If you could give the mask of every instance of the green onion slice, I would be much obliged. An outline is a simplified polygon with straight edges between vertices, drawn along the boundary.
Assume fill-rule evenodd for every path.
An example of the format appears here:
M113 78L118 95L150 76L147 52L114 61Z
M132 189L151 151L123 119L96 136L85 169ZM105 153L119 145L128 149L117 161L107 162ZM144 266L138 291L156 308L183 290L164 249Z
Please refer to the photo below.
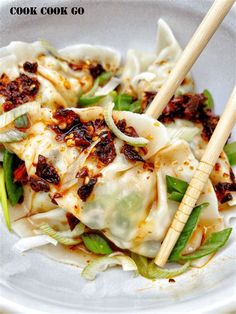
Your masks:
M214 101L212 96L209 90L205 89L203 92L203 93L206 98L205 102L204 103L206 106L206 108L211 109L212 109L214 105Z
M132 137L128 136L121 132L115 124L113 119L112 114L114 106L114 103L111 102L107 104L104 110L104 116L106 123L113 133L120 139L124 141L133 146L137 146L141 147L146 146L149 142L148 140L142 137Z
M188 262L181 267L172 269L168 269L160 268L159 267L155 265L154 260L151 260L151 261L147 258L141 255L139 255L135 253L131 253L131 256L137 266L139 274L146 278L154 280L157 279L166 279L175 277L180 275L187 271L189 269L190 263Z
M189 217L174 247L169 258L169 261L174 262L178 261L182 259L182 255L181 254L188 242L196 227L202 210L208 206L209 206L209 203L204 203L200 205L195 207Z
M12 206L15 206L19 201L23 194L23 190L22 186L18 185L19 184L14 183L13 174L13 167L15 155L10 152L6 150L5 149L3 161L3 166L5 177L5 181L8 198Z
M15 127L18 128L27 128L29 125L29 120L27 114L23 114L23 115L18 117L14 122Z
M224 148L224 150L228 157L229 161L232 166L235 165L236 165L236 142L231 142L233 143L226 144Z
M205 241L197 250L190 254L182 256L181 257L182 260L191 260L198 259L211 254L219 250L219 248L223 247L225 245L229 238L232 231L232 228L228 228L221 231L210 234L208 238Z
M113 252L108 243L104 238L97 234L87 233L88 234L83 234L81 237L83 241L86 248L90 251L97 254L105 254L107 255L112 253Z
M18 107L11 110L0 115L0 129L5 127L9 124L11 123L17 118L25 114L25 113L29 113L37 115L40 109L40 103L39 103L35 101L33 102L29 102L25 104L18 106Z
M66 246L76 245L82 242L81 238L76 238L74 237L78 237L84 232L85 228L84 225L81 223L78 224L73 231L68 233L69 232L61 232L57 231L51 227L46 223L42 223L39 227L39 228L43 234L47 235L56 240L61 244L62 244Z
M4 171L3 168L0 168L0 199L2 207L5 220L8 230L11 231L11 227L10 218L8 207L7 197L5 185Z
M121 265L124 271L136 271L137 267L135 263L129 256L121 255L117 255L113 256L110 256L100 257L90 262L83 270L81 276L88 280L94 280L99 273L104 271L110 267Z
M21 132L21 131L14 129L13 129L0 133L0 143L9 143L18 142L24 140L27 136L28 135L24 132Z

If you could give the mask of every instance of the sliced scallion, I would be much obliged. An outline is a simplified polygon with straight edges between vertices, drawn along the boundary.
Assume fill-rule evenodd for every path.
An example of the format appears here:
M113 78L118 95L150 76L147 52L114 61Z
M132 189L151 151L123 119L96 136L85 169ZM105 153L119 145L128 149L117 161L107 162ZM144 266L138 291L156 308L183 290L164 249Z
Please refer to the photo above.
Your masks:
M16 129L13 129L0 133L0 143L9 143L18 142L24 140L27 136L27 134Z
M35 101L33 102L29 102L19 106L18 107L11 110L0 115L0 129L5 127L9 124L11 123L17 118L25 114L25 113L29 113L37 115L37 114L40 109L40 103L39 103Z
M47 235L56 240L61 244L68 246L80 244L82 240L79 238L74 238L67 236L65 236L65 234L66 233L57 231L51 227L46 223L44 223L40 225L39 228L43 234ZM75 231L74 230L70 233L74 232L75 235ZM82 233L84 230L83 228ZM77 227L76 225L75 229ZM78 237L78 234L77 235Z
M120 111L128 111L137 113L141 113L141 101L139 100L137 100L133 102L133 98L131 95L127 94L120 94L119 96L118 94L114 100L115 105L114 108L114 109Z
M102 85L108 81L112 76L112 73L110 72L104 72L99 76L98 76L94 82L94 84L90 91L85 94L82 95L79 100L79 106L84 107L91 105L92 105L98 102L103 98L106 96L104 95L100 95L96 96L95 94L100 85Z
M10 153L9 151L5 150L4 155L3 162L3 166L5 178L6 189L8 198L10 202L13 206L17 204L22 196L23 194L23 190L22 186L17 185L19 184L14 183L13 174L13 170L14 158L15 158L14 154Z
M99 273L104 271L110 267L115 267L113 266L121 265L124 271L133 271L137 270L137 267L133 260L128 256L122 255L118 255L114 256L110 256L100 257L90 262L83 270L81 276L88 280L94 280Z
M25 114L17 118L16 119L14 122L15 127L18 128L27 128L29 125L29 120L27 114Z
M8 230L11 231L11 227L10 218L8 207L7 197L5 184L4 169L2 168L0 168L0 199L3 211L3 213Z
M182 260L191 260L198 259L213 253L217 251L226 244L232 231L232 228L228 228L221 231L210 234L208 238L205 241L197 250L190 254L182 256L181 257Z
M226 144L224 148L224 150L228 157L229 161L231 165L236 165L236 142L231 142L233 143Z
M132 137L128 136L121 132L117 126L115 124L112 115L113 110L114 106L114 103L111 102L107 104L104 110L104 116L106 123L113 133L120 139L124 141L133 146L137 146L142 147L148 144L149 140L146 139L142 137Z
M82 240L83 240L84 244L88 250L94 253L99 254L103 254L107 255L112 253L113 252L108 243L104 238L97 234L89 234L89 233L81 236Z
M214 101L212 96L209 90L205 89L203 92L204 95L206 99L204 103L206 107L206 108L211 109L212 109L214 105Z
M173 249L169 258L169 261L174 262L178 261L182 258L181 254L184 249L186 246L193 233L193 232L196 227L202 210L208 206L209 206L209 203L204 203L200 205L199 205L194 208L187 221Z

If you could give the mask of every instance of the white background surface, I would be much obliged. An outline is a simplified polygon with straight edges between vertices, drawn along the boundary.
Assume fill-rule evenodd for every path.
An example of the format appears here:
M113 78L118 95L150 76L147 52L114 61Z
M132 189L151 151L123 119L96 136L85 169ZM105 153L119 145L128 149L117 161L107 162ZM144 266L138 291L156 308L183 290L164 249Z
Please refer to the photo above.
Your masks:
M79 269L54 262L36 252L30 252L21 257L10 249L16 240L16 236L7 232L5 225L0 224L0 309L4 313L99 313L103 312L142 313L231 313L236 312L235 296L236 292L235 261L236 257L235 246L235 232L226 248L204 269L191 271L176 279L176 283L172 284L165 280L152 282L140 277L133 278L131 274L124 273L120 270L112 270L102 274L95 282L87 282L81 278ZM210 5L210 1L191 0L132 1L29 1L0 1L0 46L7 45L11 40L33 41L43 38L48 40L57 47L61 48L69 44L82 43L101 44L111 46L125 53L128 48L136 48L145 51L152 51L155 45L156 25L157 19L161 17L169 24L183 48L188 41ZM193 67L193 73L198 91L208 88L214 96L217 112L221 112L236 80L236 14L234 10L226 19L200 58ZM64 5L69 7L82 5L85 9L85 16L75 16L69 15L64 17L46 16L17 17L9 15L9 7L14 4L23 6Z

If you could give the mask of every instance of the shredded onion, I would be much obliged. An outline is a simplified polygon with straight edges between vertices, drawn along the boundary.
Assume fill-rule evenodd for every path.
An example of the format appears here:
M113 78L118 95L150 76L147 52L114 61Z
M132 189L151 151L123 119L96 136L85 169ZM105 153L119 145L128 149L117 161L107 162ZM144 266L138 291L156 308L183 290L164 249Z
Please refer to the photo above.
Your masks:
M168 127L167 125L167 131L172 141L173 140L178 139L182 139L188 141L188 142L192 140L194 137L200 133L200 129L196 127L180 127L182 128L174 127Z
M17 118L22 115L26 113L32 113L36 115L40 108L40 104L38 102L34 101L35 102L29 102L9 111L4 113L1 115L0 116L0 129L5 127L9 124L11 123Z
M110 81L105 85L103 87L99 87L96 91L94 95L95 96L105 96L107 95L115 89L121 82L122 81L118 78L114 77L112 77Z
M77 239L70 237L74 235L79 236L84 232L85 228L83 224L79 223L75 228L77 228L77 229L72 231L69 238L68 234L66 234L66 237L64 232L59 232L55 230L46 223L44 223L40 225L39 229L45 234L49 236L57 241L62 244L67 246L80 244L79 243L82 241L80 238Z
M0 150L0 162L3 162L3 158L4 154L3 151Z
M0 143L8 143L17 142L21 141L27 137L27 134L18 130L14 129L11 129L11 130L1 133L0 134Z
M36 236L28 237L20 239L17 243L14 244L13 249L21 253L34 248L49 244L57 245L57 240L56 240L51 237L47 235L38 235Z
M78 171L82 168L86 160L89 156L93 148L100 142L100 138L99 138L90 145L84 152L80 154L79 158L75 160L76 161L72 163L67 170L66 174L62 181L61 191L68 189L72 186L78 182L78 179L75 179L75 176Z
M180 275L187 271L190 265L190 262L185 263L182 267L177 268L173 269L166 269L157 267L153 261L153 263L149 265L149 277L155 279L166 279L175 277Z
M115 124L112 116L112 112L114 107L114 103L111 102L107 104L104 110L104 117L106 122L108 126L115 135L120 139L124 141L133 146L137 146L142 147L148 144L149 142L148 140L142 137L132 137L128 136L121 132Z
M145 80L145 81L149 82L156 78L156 75L154 73L148 72L143 72L137 75L132 79L131 84L135 87L137 87L137 85L141 80Z
M40 42L43 47L44 48L52 55L58 59L62 61L64 61L68 63L69 63L72 61L68 59L60 54L55 47L54 47L46 40L40 40Z
M115 255L111 256L107 256L98 258L90 262L83 270L81 276L88 280L94 280L98 274L99 273L104 271L110 267L115 267L113 266L121 265L124 271L136 271L137 267L135 263L130 257L121 255L122 256Z

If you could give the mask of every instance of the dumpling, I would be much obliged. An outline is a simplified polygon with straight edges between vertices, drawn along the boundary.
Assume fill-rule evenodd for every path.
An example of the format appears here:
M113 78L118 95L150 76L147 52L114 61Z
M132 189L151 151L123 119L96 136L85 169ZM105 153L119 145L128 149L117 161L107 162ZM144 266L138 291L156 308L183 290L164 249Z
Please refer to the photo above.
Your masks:
M186 120L175 119L174 123L166 124L168 133L172 141L175 141L175 136L178 140L180 138L188 140L192 151L197 160L200 160L207 146L208 142L203 139L201 135L203 128L202 123L194 123L190 121ZM219 184L224 183L228 183L232 184L234 181L233 176L233 172L226 153L222 151L210 175L211 182L215 187ZM236 192L230 192L232 199L228 201L228 205L233 206L236 202ZM224 204L220 204L220 208L226 205Z
M101 48L84 45L78 46L72 46L62 50L62 54L70 56L66 57L61 55L53 48L46 43L40 41L32 43L18 42L14 42L0 50L0 74L1 80L5 83L19 85L19 91L24 84L30 87L25 98L26 91L14 101L20 101L21 104L34 100L39 101L43 107L48 107L52 109L56 109L62 107L76 107L81 94L90 90L94 82L94 75L91 71L98 67L100 71L110 71L115 73L119 67L120 61L120 55L114 50L105 47ZM11 110L3 104L8 101L7 97L0 95L0 106L2 105L5 111Z
M120 65L121 57L120 53L115 50L111 48L97 45L79 44L80 45L75 45L64 48L59 51L61 55L71 60L76 63L82 60L87 60L94 61L102 65L105 70L108 71L116 72L118 69Z
M6 147L18 155L25 163L30 180L26 187L30 206L29 211L34 214L45 211L51 211L58 207L70 212L91 229L98 230L102 232L121 249L127 249L149 257L155 257L179 203L168 200L166 184L166 174L189 182L198 163L191 151L187 142L181 140L171 144L166 129L162 124L147 116L142 116L129 112L114 112L114 118L119 127L131 131L138 130L138 135L151 139L146 149L135 150L131 147L112 135L104 122L103 110L97 107L86 109L60 110L53 115L49 109L41 109L41 114L36 117L31 117L32 125L28 131L31 136L19 143L6 144ZM223 222L218 211L217 199L212 185L209 181L200 198L198 203L210 202L209 209L202 211L200 222L204 227L218 225ZM41 164L50 168L51 177L47 179L47 188L37 192L37 180L44 176L40 173ZM60 128L62 121L68 125ZM45 199L44 209L40 209ZM70 125L72 117L75 123ZM50 208L50 199L54 201ZM94 136L90 137L90 130Z
M174 36L169 26L165 22L164 20L160 19L158 23L156 45L155 53L143 53L133 50L129 50L127 54L126 61L122 75L123 85L122 90L128 92L134 93L142 98L143 92L152 92L156 93L164 83L178 60L182 52L181 48ZM188 74L176 92L176 94L192 93L194 90L194 84L190 74Z

